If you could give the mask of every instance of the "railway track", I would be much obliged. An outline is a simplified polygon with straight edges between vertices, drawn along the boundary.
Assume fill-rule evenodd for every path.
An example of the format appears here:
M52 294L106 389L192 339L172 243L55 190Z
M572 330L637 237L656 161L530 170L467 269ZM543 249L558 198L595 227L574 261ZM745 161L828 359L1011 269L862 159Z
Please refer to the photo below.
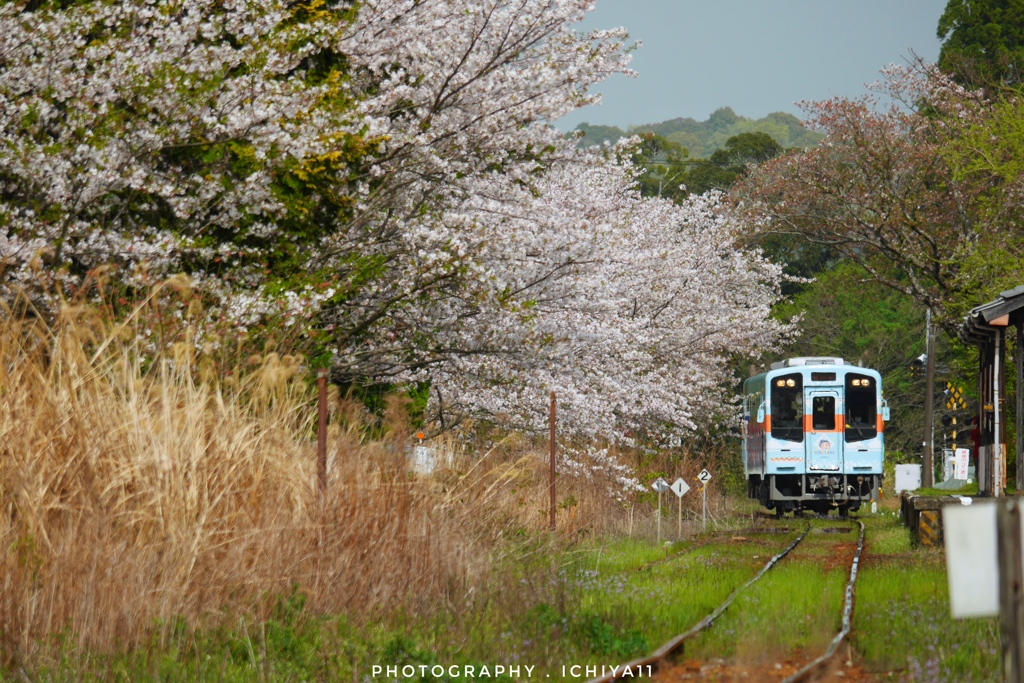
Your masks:
M732 603L743 591L763 577L776 563L795 549L811 530L809 525L787 548L770 559L756 575L731 593L714 611L686 631L674 637L648 656L620 665L613 671L598 678L591 679L588 683L607 683L631 677L624 671L644 671L646 676L658 669L665 660L672 655L679 654L685 642L709 627ZM779 680L779 683L805 683L830 662L851 630L856 583L865 541L865 527L862 521L856 521L860 528L856 550L850 566L850 572L845 589L840 629L822 655L809 662L793 673ZM833 529L821 529L826 532Z
M669 656L679 651L685 642L710 626L733 602L744 590L759 580L777 563L797 547L810 531L812 527L808 526L789 546L773 557L760 569L756 575L737 588L713 611L686 631L674 637L648 656L634 660L616 667L613 671L597 678L592 679L587 683L608 683L626 678L634 678L633 672L640 670L649 672L657 668ZM627 670L632 673L623 675Z
M865 527L863 522L859 521L860 529L856 553L852 561L850 575L846 585L841 629L833 639L824 654L812 661L796 672L783 679L780 683L801 683L807 680L836 654L839 646L848 635L851 629L852 613L854 601L854 594L860 559L864 548Z

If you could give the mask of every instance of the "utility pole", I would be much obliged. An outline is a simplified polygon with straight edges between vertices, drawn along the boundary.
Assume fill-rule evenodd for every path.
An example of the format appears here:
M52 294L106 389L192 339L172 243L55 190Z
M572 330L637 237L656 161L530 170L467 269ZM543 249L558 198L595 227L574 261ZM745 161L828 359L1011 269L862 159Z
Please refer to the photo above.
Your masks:
M926 316L926 378L925 401L925 431L922 482L923 488L932 488L934 484L934 465L933 461L934 441L934 407L933 403L934 393L935 365L934 340L931 318L931 311L929 307Z
M556 473L555 459L556 455L556 444L555 440L556 436L556 400L555 391L550 391L550 411L549 416L550 438L550 517L550 530L554 533L556 525L556 485L555 481Z

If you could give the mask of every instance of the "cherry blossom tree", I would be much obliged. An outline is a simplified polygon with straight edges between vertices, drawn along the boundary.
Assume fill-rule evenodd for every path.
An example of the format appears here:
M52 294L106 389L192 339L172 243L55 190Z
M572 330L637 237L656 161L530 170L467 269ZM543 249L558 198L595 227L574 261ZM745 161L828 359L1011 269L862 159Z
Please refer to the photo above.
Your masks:
M519 426L540 428L546 421L547 391L557 391L561 421L579 433L621 438L625 430L643 429L656 434L667 428L698 429L729 411L728 361L734 353L754 355L775 345L788 328L770 319L770 308L778 296L779 268L737 248L743 229L720 211L720 195L693 196L680 207L667 200L641 198L629 168L580 152L578 157L552 168L530 194L500 203L491 200L471 208L493 216L487 223L519 238L492 256L496 295L506 304L486 308L466 328L450 328L465 338L451 345L470 351L451 358L433 373L434 406L438 412L466 410L520 419ZM478 348L488 348L488 353L471 353Z
M98 271L115 272L128 289L184 273L206 301L206 322L253 332L292 325L331 363L336 381L430 381L432 409L441 421L464 415L507 416L517 427L536 427L549 389L562 395L564 424L571 433L619 438L630 429L696 428L728 409L727 362L735 354L756 356L788 331L768 318L781 273L756 254L737 247L744 228L722 211L716 194L692 199L683 206L639 196L628 149L582 152L549 122L595 99L587 89L611 73L628 73L627 35L621 30L581 33L572 28L594 4L588 0L367 0L358 4L267 0L120 0L36 8L8 4L0 8L0 252L3 294L43 284L85 288ZM42 307L53 287L38 287Z

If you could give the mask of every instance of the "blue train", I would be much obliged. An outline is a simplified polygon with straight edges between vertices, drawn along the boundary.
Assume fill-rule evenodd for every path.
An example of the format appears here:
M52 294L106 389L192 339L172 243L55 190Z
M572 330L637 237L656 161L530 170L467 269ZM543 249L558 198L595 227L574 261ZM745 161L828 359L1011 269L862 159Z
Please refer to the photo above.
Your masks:
M849 365L839 358L794 358L773 364L769 371L749 377L744 384L743 418L743 455L749 495L780 517L790 511L801 513L804 509L826 514L834 508L842 518L861 507L861 503L877 499L883 473L884 443L884 424L889 418L889 408L882 397L880 375L875 370Z

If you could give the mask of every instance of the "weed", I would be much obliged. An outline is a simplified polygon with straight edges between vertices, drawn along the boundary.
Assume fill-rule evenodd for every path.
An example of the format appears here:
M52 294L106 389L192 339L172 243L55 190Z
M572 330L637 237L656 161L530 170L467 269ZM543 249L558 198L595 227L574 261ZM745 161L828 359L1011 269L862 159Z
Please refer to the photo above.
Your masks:
M646 654L650 647L640 630L633 629L624 631L617 629L600 617L592 614L586 614L579 617L578 629L585 638L592 653L598 655L612 655L622 662L639 655Z

